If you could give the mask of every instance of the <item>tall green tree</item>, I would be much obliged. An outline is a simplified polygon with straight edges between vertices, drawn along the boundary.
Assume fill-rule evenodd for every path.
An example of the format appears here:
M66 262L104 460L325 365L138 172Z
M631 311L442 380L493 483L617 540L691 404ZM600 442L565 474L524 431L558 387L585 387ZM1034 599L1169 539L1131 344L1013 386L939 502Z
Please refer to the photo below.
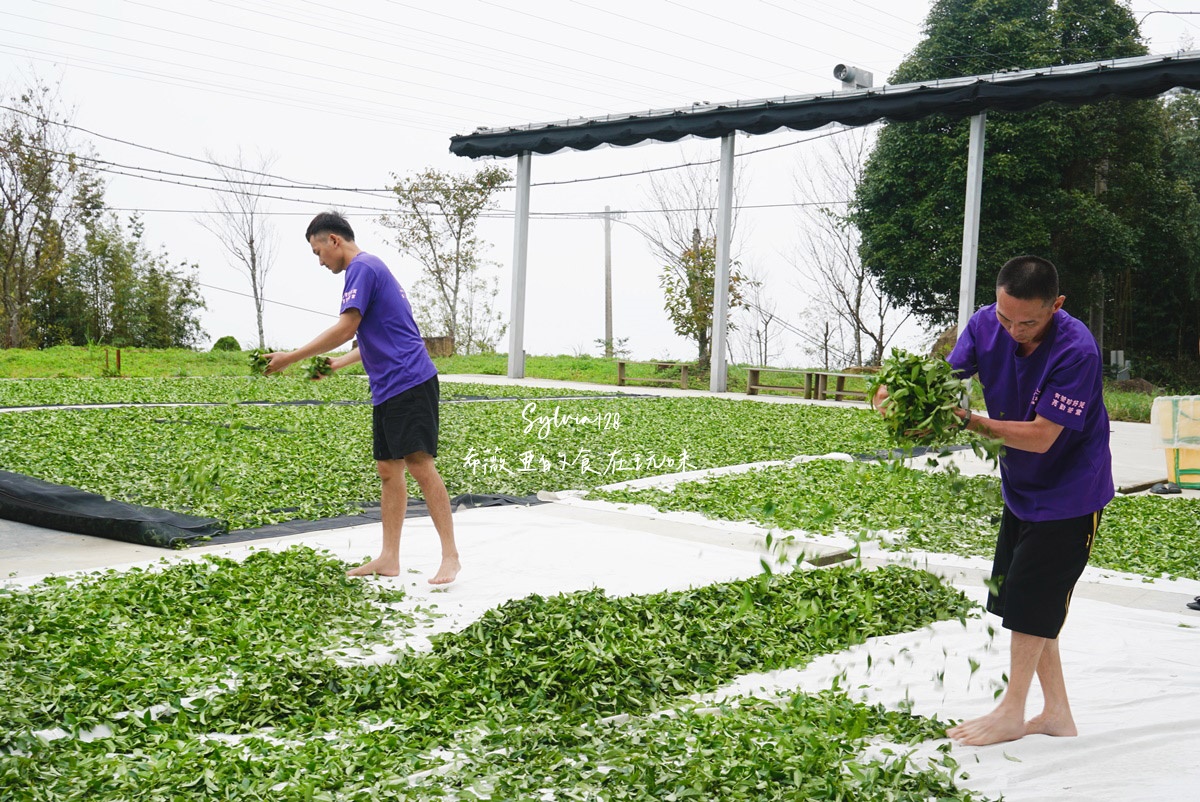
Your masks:
M425 334L453 337L455 353L491 352L506 328L494 306L499 281L485 270L492 265L483 258L486 245L476 234L480 215L496 207L497 197L513 176L505 167L489 166L472 173L450 174L431 168L406 177L394 176L398 212L381 216L380 222L392 230L397 248L417 261L423 273L411 288L415 316Z
M0 113L0 347L19 347L25 345L34 310L32 300L35 287L62 267L80 206L72 201L80 184L90 173L81 163L68 133L57 95L52 88L37 84L7 100L10 109Z
M1148 286L1189 286L1200 267L1200 260L1187 219L1194 197L1172 181L1164 157L1167 141L1166 117L1160 101L1110 100L1076 109L1048 105L1023 113L988 112L979 254L981 276L992 275L1007 258L1020 253L1040 253L1058 264L1071 312L1087 321L1105 347L1160 350L1166 345L1149 337L1137 320L1182 314L1179 301L1160 308ZM957 307L968 134L968 121L936 116L919 122L885 125L854 200L853 219L862 232L861 257L886 291L933 324L953 321ZM1113 0L937 0L926 21L926 37L890 80L897 83L1141 55L1145 52L1130 8ZM976 303L991 302L990 281L980 280ZM1173 254L1167 267L1161 262L1165 250Z
M1144 313L1135 316L1132 322L1135 338L1140 342L1162 337L1163 332L1175 333L1163 346L1174 344L1175 354L1163 351L1162 356L1195 361L1200 331L1200 277L1187 261L1187 254L1200 251L1200 167L1200 92L1181 90L1164 98L1163 108L1166 118L1165 181L1141 188L1153 206L1148 215L1152 222L1168 230L1164 232L1152 231L1147 239L1155 249L1166 280L1139 287L1141 293L1153 291L1152 303Z
M696 343L698 364L702 368L710 367L713 329L713 310L716 264L716 238L702 239L696 228L694 244L665 266L660 277L660 285L664 292L665 310L677 334ZM729 294L729 308L731 312L744 304L741 290L742 276L736 263L730 265ZM727 323L731 332L735 327L732 319Z
M41 346L102 342L121 347L194 347L203 335L198 314L205 306L194 279L195 266L172 265L164 251L153 252L145 245L142 221L134 216L125 227L113 212L100 210L85 215L81 225L85 231L79 244L69 252L61 269L40 281L33 296L37 300L32 329L32 343Z

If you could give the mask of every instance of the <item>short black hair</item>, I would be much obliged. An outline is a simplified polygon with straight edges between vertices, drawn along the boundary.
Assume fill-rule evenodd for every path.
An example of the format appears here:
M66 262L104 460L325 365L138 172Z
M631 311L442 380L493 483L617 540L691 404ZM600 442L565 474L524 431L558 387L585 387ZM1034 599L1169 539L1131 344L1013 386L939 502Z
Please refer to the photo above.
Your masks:
M334 211L328 211L318 214L310 223L305 234L306 241L317 235L331 233L335 234L350 242L354 242L354 231L343 215Z
M1048 304L1053 303L1059 296L1059 282L1057 270L1049 260L1035 255L1022 255L1014 258L1005 263L997 276L996 285L997 290L1004 289L1007 294L1019 300L1041 300Z

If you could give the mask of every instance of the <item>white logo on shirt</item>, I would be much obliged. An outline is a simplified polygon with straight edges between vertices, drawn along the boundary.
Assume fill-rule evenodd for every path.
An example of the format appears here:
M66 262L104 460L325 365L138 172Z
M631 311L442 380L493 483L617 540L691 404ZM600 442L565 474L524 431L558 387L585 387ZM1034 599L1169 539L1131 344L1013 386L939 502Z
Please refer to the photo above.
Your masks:
M1086 402L1084 401L1069 398L1059 393L1055 393L1051 405L1054 408L1076 416L1081 416L1086 406Z

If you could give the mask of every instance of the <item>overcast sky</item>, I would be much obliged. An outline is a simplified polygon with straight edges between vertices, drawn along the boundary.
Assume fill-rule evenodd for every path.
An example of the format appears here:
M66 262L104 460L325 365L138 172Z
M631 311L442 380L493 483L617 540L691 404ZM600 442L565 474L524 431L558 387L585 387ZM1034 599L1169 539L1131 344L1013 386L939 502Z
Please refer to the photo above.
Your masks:
M399 255L375 218L394 206L383 191L393 179L428 167L467 172L481 165L448 154L449 136L474 129L732 100L818 93L841 88L830 72L839 61L871 70L880 85L920 40L929 0L743 0L736 2L653 0L462 0L456 2L349 0L335 4L303 0L8 0L0 6L0 68L6 97L36 79L57 84L83 140L108 162L107 202L118 210L141 210L149 244L164 246L173 261L196 263L209 309L202 315L209 342L229 333L251 348L256 338L247 280L232 268L215 237L199 223L215 206L206 178L217 174L203 159L273 158L272 173L295 183L361 190L336 191L278 188L269 204L278 244L266 291L265 327L270 345L296 348L329 324L336 313L342 280L319 267L302 237L311 215L333 206L348 212L362 247L383 257L406 286L416 279L416 265ZM651 208L647 175L580 181L719 157L717 140L534 156L531 222L525 347L530 354L598 353L592 341L603 337L603 226L593 214L608 205L641 220ZM814 133L784 132L736 140L738 153L785 145L738 159L745 189L739 220L742 264L765 277L782 317L800 327L807 293L790 264L803 236L794 182L825 154L830 137L814 141ZM693 357L693 346L672 334L658 285L659 267L637 231L621 223L613 233L615 333L640 357ZM1200 17L1161 13L1197 10L1194 0L1136 0L1132 6L1153 53L1169 53L1200 39ZM498 215L481 226L502 283L497 306L508 315L513 220ZM789 336L778 364L812 362ZM500 209L512 211L512 192L500 198Z

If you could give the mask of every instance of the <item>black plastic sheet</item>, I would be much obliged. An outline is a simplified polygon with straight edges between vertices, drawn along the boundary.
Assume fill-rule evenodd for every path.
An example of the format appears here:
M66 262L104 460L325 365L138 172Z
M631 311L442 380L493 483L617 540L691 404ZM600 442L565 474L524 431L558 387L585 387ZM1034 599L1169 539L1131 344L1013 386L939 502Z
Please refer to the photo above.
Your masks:
M220 521L107 499L101 495L7 471L0 471L0 518L51 529L165 548L175 548L193 541L222 533L226 529Z

